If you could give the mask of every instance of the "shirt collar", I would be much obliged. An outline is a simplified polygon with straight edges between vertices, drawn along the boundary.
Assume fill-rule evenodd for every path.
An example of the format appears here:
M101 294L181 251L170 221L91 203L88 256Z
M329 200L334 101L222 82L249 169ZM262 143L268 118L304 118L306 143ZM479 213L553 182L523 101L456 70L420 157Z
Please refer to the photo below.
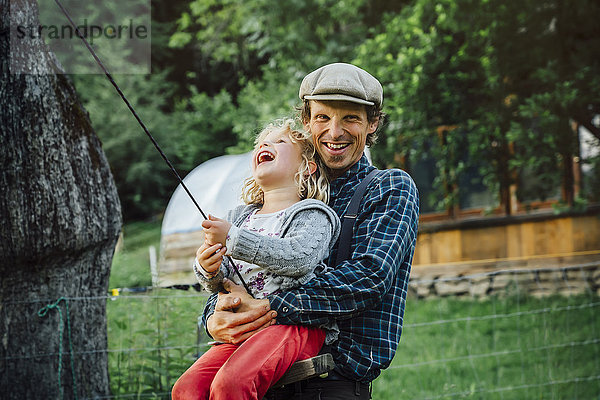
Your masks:
M356 181L359 182L367 175L369 171L373 168L369 162L365 154L363 153L362 157L353 165L342 175L330 183L330 187L331 195L333 196L337 195L339 191L342 187L348 183Z

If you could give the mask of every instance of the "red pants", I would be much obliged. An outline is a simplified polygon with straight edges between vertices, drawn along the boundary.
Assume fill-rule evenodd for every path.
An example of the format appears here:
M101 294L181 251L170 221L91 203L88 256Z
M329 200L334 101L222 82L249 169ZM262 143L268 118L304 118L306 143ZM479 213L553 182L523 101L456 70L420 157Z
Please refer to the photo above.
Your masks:
M281 325L273 325L255 334L240 345L224 344L213 346L196 361L177 381L172 390L172 400L225 399L262 399L271 385L277 382L294 362L316 356L323 345L325 334L321 329L303 326Z

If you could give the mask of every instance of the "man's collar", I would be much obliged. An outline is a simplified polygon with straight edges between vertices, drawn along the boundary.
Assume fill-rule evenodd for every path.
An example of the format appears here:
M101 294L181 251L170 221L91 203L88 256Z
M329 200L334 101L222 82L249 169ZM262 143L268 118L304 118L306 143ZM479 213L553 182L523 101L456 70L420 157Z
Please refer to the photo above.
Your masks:
M339 190L344 184L353 179L360 179L367 174L367 171L370 164L364 152L360 159L353 165L342 175L331 182L331 190L334 191Z

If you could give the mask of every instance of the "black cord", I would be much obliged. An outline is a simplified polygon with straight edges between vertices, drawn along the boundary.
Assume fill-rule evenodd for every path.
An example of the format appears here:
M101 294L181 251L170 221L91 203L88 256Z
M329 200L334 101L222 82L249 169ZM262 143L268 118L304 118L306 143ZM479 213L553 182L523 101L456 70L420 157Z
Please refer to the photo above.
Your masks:
M175 168L161 148L155 139L151 134L135 110L122 91L86 39L75 24L69 14L60 2L59 0L54 0L87 48L108 79L114 87L142 128L178 180L180 184L201 214L205 220L208 218L199 205ZM226 256L231 265L247 292L251 295L251 291L244 280L230 256Z

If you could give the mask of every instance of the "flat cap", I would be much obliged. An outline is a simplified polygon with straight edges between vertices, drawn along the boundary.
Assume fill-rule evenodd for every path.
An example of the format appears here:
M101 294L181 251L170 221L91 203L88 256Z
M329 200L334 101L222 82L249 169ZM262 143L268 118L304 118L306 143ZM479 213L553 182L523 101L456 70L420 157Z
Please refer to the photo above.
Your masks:
M370 74L362 69L351 64L343 63L334 63L323 66L307 75L303 80L300 87L299 94L300 99L315 100L337 100L348 101L360 104L381 106L383 101L383 90L382 86L378 80Z

